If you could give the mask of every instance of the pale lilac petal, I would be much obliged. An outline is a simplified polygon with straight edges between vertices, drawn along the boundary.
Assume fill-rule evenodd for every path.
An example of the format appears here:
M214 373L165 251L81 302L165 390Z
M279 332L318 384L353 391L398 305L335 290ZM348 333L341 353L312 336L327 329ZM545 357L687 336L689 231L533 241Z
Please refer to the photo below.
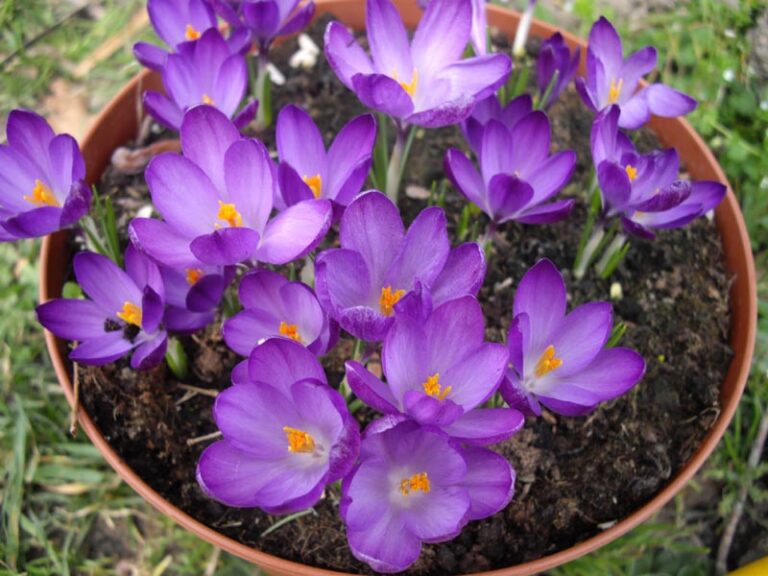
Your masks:
M292 15L279 30L277 34L279 36L286 36L298 33L309 25L316 11L316 6L314 2L310 1Z
M655 47L647 46L635 52L627 58L623 65L621 75L623 82L622 90L630 91L634 91L640 79L655 69L657 62L657 52Z
M403 399L404 413L420 424L426 426L432 426L441 428L449 425L456 421L465 411L450 399L440 400L426 394L422 391L410 390L405 393Z
M242 131L253 121L257 114L260 101L251 99L232 119L233 124L237 129Z
M281 338L273 338L268 340L254 349L248 361L249 380L253 382L265 382L281 390L288 390L296 382L304 380L313 380L326 383L325 372L315 356L304 347L294 341Z
M524 313L528 315L530 327L531 349L536 350L542 350L550 342L545 342L562 322L565 316L566 306L566 291L564 282L561 275L552 262L546 259L542 259L528 271L520 282L515 295L513 309L513 317Z
M91 187L83 180L75 180L72 184L60 215L60 227L65 227L74 223L87 214L90 208L93 193Z
M269 310L261 309L246 309L225 321L222 330L222 335L228 347L243 356L248 356L259 343L265 338L279 336L279 328L280 320L277 315Z
M464 444L482 446L501 442L509 438L522 428L525 422L523 414L517 410L510 408L489 408L487 409L477 409L466 413L453 423L443 429L450 436Z
M461 360L440 373L440 380L443 386L451 386L452 390L447 397L464 408L465 413L472 410L484 402L493 395L506 370L508 359L508 350L502 344L484 344Z
M444 267L432 285L431 290L431 295L434 305L438 306L444 302L466 295L476 295L483 283L486 271L486 265L484 251L477 243L465 243L452 250L447 259Z
M471 500L469 515L469 520L476 520L488 517L500 511L507 506L513 496L516 476L515 472L507 459L488 449L468 447L461 450L467 464L467 473L461 484L466 488Z
M612 24L604 17L601 17L593 26L589 35L589 48L595 55L599 59L604 63L606 69L605 72L608 78L618 78L623 64L623 55L621 39Z
M272 264L284 264L301 257L313 250L326 234L331 224L332 208L330 202L323 200L311 200L296 204L287 208L267 224L256 254L258 260Z
M439 2L431 2L421 20L414 35L411 48L414 60L413 64L421 73L438 71L460 59L470 39L472 20L472 8L470 0L446 0Z
M421 549L421 543L419 539L408 531L404 530L402 520L388 513L384 515L370 518L365 528L360 530L349 530L347 534L350 550L357 559L368 564L375 570L381 572L399 572L406 569L418 559ZM354 507L348 514L354 514Z
M362 103L375 110L396 118L402 118L410 116L414 110L413 100L399 83L388 76L380 74L363 75L359 74L352 77L353 89L357 94Z
M286 162L303 176L309 177L317 175L325 176L326 152L322 136L317 126L307 112L295 105L288 105L281 110L278 116L276 132L277 148L281 162Z
M176 104L164 95L153 91L145 91L143 98L143 105L146 111L158 122L167 128L173 131L178 131L181 125L184 113Z
M416 279L430 285L442 269L450 251L450 242L448 238L446 217L444 211L438 207L430 207L421 211L411 225L406 234L401 245L399 253L388 271L385 284L397 289L409 290Z
M11 111L8 117L6 129L7 140L11 148L37 166L38 174L45 175L48 171L47 164L49 145L56 135L45 119L32 111L21 109L16 109Z
M226 189L228 194L228 201L234 203L243 218L243 223L260 233L265 229L272 210L275 185L268 151L258 140L250 139L236 142L229 147L224 158L224 172Z
M89 252L81 252L74 257L73 264L76 279L83 291L98 305L106 312L113 315L113 320L117 320L116 313L122 311L125 301L140 306L142 299L142 293L129 276L111 260L105 256Z
M366 303L369 299L371 288L368 270L361 256L356 251L341 249L330 249L320 253L315 263L316 279L316 291L319 299L325 308L332 314L337 314L340 309L351 308Z
M474 203L483 210L487 210L487 203L485 199L485 186L482 178L472 162L460 151L456 149L450 149L446 154L444 166L446 174L455 187L469 200Z
M137 347L131 358L131 367L135 370L147 370L157 366L164 360L167 348L167 336L164 331L150 341L145 342Z
M127 353L135 346L124 337L122 330L107 333L97 338L87 340L82 342L69 354L69 358L74 361L82 364L91 365L103 365L113 362L127 354Z
M561 200L547 204L540 205L526 210L515 218L516 221L523 224L547 224L559 221L568 217L572 211L575 205L575 200L570 199L566 200Z
M398 408L402 410L403 406L403 399L407 391L416 389L432 375L425 357L423 348L425 343L429 341L427 335L423 329L421 321L407 316L398 316L396 321L389 330L382 352L382 366L393 396L397 401Z
M49 145L49 155L50 177L56 192L65 194L69 192L70 188L75 181L85 178L86 172L84 160L76 141L69 134L60 134L53 138Z
M666 117L676 117L685 115L694 110L697 106L697 101L686 94L672 88L663 84L652 84L643 90L651 113L657 116Z
M343 204L348 204L352 196L357 194L362 186L368 170L361 171L357 170L363 161L370 161L377 135L377 124L373 115L368 114L355 118L341 129L328 151L327 160L327 179L328 197L335 200L338 196L338 201ZM356 171L358 171L360 175L352 185L354 189L342 194L342 189ZM370 164L366 163L364 167L369 168ZM341 195L350 197L342 199Z
M384 413L398 413L398 403L392 394L389 387L371 373L363 366L359 363L354 361L349 361L345 363L347 381L350 387L356 396L372 408Z
M529 167L539 165L547 160L550 146L550 127L547 115L541 111L533 111L517 122L511 132L511 140L514 144L510 154L509 166L514 170L518 171L523 179L527 179Z
M235 265L248 260L253 257L259 243L259 234L250 228L236 227L219 229L210 234L199 236L191 242L190 247L192 252L200 261L210 265L219 266Z
M327 27L324 40L325 53L329 63L340 80L350 89L354 89L352 78L359 74L366 75L373 74L374 70L370 59L354 37L345 26L334 20Z
M61 229L62 208L50 206L44 206L39 208L35 208L7 219L3 222L3 226L14 238L30 238L41 237Z
M630 198L632 191L632 185L626 170L611 162L605 161L598 166L598 182L605 202L611 210L622 210L626 205Z
M366 28L372 56L378 73L396 77L402 81L409 82L413 72L413 64L411 60L411 51L406 30L402 20L397 10L390 0L367 0L366 7Z
M242 138L238 130L225 114L212 106L195 106L184 115L180 137L184 155L203 170L221 195L226 191L224 171L225 155L230 146Z
M218 72L210 93L208 96L215 102L215 106L229 118L233 117L245 94L248 86L248 67L245 57L237 53L227 57L218 68Z
M150 69L161 72L165 64L168 52L155 45L144 42L139 42L133 45L133 53L137 60L144 66Z
M633 130L637 129L644 125L650 118L651 113L644 91L642 90L621 105L621 109L619 121L619 126L624 129Z
M532 171L525 179L534 191L534 196L531 203L539 203L547 200L559 191L570 179L575 169L577 158L575 152L569 150L554 154Z
M568 314L549 343L554 346L557 356L563 360L563 364L558 369L558 378L564 378L571 374L579 372L591 363L600 352L610 336L613 324L612 305L607 302L588 302L576 308Z
M493 94L497 89L505 83L512 69L511 59L505 54L494 54L486 56L481 56L458 61L448 66L440 74L440 78L449 80L451 84L454 98L460 93L469 95L476 99L482 99Z
M192 253L189 247L191 239L179 233L167 223L159 220L144 218L134 218L129 225L129 235L134 246L148 254L157 261L174 268L197 268L201 263Z
M428 354L429 372L425 376L445 370L460 361L484 341L484 316L479 302L471 296L464 297L447 302L436 308L431 315L426 324L426 340L429 344ZM423 357L423 343L420 349Z
M487 184L496 174L510 173L514 172L511 163L511 151L516 147L512 138L511 132L502 124L498 121L492 119L486 126L483 133L483 137L480 154L480 163L483 179Z

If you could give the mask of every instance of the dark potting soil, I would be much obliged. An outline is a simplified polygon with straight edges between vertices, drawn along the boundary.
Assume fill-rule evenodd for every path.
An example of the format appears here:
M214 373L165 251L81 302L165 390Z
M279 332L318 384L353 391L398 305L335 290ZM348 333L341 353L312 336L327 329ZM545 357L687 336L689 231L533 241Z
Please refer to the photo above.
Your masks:
M718 392L730 362L728 283L719 236L713 223L703 217L684 229L664 232L653 242L635 241L626 259L610 281L601 280L590 271L580 283L569 274L585 218L584 193L588 186L590 113L586 112L575 93L569 90L551 110L554 148L576 150L579 160L576 175L563 194L581 199L573 215L562 223L540 226L503 225L492 250L486 280L479 296L486 314L488 340L503 341L509 321L515 287L526 270L542 257L550 258L564 273L572 307L590 300L608 300L612 283L617 283L624 295L613 300L615 319L629 326L621 344L637 349L647 360L647 375L630 393L581 418L567 418L547 413L529 421L515 437L493 448L511 460L517 473L516 495L507 508L485 521L471 522L454 542L425 546L410 575L446 575L506 567L561 550L600 532L647 502L687 462L719 414ZM350 554L338 512L339 486L331 486L312 512L264 535L280 519L255 510L229 509L204 496L195 479L196 461L216 429L211 417L212 396L194 391L190 386L214 392L228 387L230 370L240 359L224 345L217 324L182 341L191 363L188 381L178 383L164 365L145 373L132 371L124 361L101 368L79 367L82 403L119 455L155 490L196 519L237 540L271 554L310 565L357 573L372 573ZM294 39L277 48L274 59L288 78L285 86L274 88L275 110L292 101L306 107L329 139L352 117L364 111L355 96L338 82L322 57L311 71L295 71L284 64L297 47ZM405 184L428 189L433 181L443 179L442 160L447 147L464 145L458 128L417 132ZM109 168L99 188L114 198L123 224L150 200L142 176L127 176ZM331 385L338 386L343 376L343 363L351 354L352 340L345 337L324 361ZM465 200L448 188L444 202L453 238ZM428 203L413 193L402 198L401 207L407 223ZM473 218L469 240L485 228L484 217ZM655 146L655 137L645 130L640 137L640 146ZM323 23L314 26L310 33L321 47ZM364 425L376 415L365 408L357 413ZM258 135L273 148L273 133Z

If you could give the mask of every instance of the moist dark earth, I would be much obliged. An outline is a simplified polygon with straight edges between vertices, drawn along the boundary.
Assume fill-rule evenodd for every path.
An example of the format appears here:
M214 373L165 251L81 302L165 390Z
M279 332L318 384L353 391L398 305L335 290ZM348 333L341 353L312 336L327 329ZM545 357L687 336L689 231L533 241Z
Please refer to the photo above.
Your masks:
M589 273L578 283L570 273L585 216L584 195L589 183L589 133L591 117L571 90L550 110L554 149L574 149L580 157L575 176L563 194L580 199L572 217L558 224L537 227L512 224L502 226L494 242L486 280L479 296L486 315L488 340L503 341L510 318L515 287L527 269L546 256L564 272L571 307L590 300L608 300L612 282L619 283L624 296L613 301L615 318L629 327L620 345L636 348L647 361L647 375L630 393L581 418L566 418L545 412L539 419L530 419L516 437L493 448L511 461L517 473L516 494L507 508L487 520L470 523L453 542L424 546L420 559L407 574L430 576L474 572L505 567L547 555L589 538L631 513L660 491L692 455L719 414L718 391L730 363L728 294L730 279L725 269L721 244L714 224L703 217L684 229L662 232L654 242L634 241L628 256L609 282ZM117 452L156 491L200 521L241 542L280 557L328 569L368 574L374 573L350 554L338 512L339 488L333 485L312 512L266 535L261 535L280 519L255 510L228 509L204 496L195 479L196 461L209 441L188 442L217 431L211 417L212 396L190 393L182 384L218 391L228 386L231 367L240 360L221 340L218 323L182 341L192 365L187 380L180 384L164 366L145 373L132 371L125 361L99 368L79 367L81 401ZM273 58L287 77L287 85L273 89L275 111L288 102L307 107L328 140L352 117L365 111L354 95L338 82L322 56L311 71L295 71L285 64L298 45L294 39L275 49ZM464 147L459 129L418 130L404 184L428 189L443 180L442 158L447 147ZM114 198L122 227L149 198L143 178L107 170L98 189ZM331 386L341 383L343 362L351 355L352 340L345 337L324 361ZM453 238L466 201L449 187L440 187ZM431 201L413 193L402 196L401 207L407 224ZM484 216L473 216L466 239L475 239L486 227ZM657 145L652 133L640 132L637 144L643 149ZM309 31L321 47L323 20ZM357 413L363 425L376 416L366 408ZM257 134L273 148L273 132ZM149 139L171 137L156 131ZM327 245L334 243L335 233L329 234Z

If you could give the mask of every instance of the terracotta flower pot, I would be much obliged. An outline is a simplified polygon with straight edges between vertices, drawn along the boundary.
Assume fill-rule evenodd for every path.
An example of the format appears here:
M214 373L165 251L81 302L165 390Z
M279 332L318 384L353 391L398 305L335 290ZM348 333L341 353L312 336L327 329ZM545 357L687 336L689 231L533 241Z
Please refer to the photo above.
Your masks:
M710 432L689 461L652 500L610 528L572 547L533 561L484 574L513 576L536 573L570 561L609 543L644 521L668 502L699 469L718 443L732 418L748 378L755 340L757 313L755 269L748 236L737 201L731 189L716 213L717 227L722 238L727 266L734 279L731 290L732 321L731 340L734 356L721 390L722 411ZM170 503L145 483L113 450L87 413L81 407L78 414L81 426L117 473L154 507L206 541L258 565L273 575L328 575L341 573L306 566L269 555L235 541L196 520ZM145 72L133 79L110 103L97 119L82 145L89 181L97 182L108 164L113 150L136 137L141 119L140 96L144 89L162 89L158 74ZM726 182L726 177L710 151L686 120L654 118L650 125L664 145L676 147L692 178ZM40 293L41 302L60 297L65 275L70 265L66 232L47 237L43 242ZM365 1L357 0L316 0L318 14L331 13L353 28L364 28ZM46 331L47 346L59 381L70 403L75 402L65 344ZM489 24L512 37L519 21L519 14L494 6L489 6ZM415 26L421 14L414 0L397 0L397 4L408 26ZM556 31L555 27L534 20L531 30L532 36L547 37ZM585 42L567 33L563 33L568 45L582 48L581 74L587 49Z

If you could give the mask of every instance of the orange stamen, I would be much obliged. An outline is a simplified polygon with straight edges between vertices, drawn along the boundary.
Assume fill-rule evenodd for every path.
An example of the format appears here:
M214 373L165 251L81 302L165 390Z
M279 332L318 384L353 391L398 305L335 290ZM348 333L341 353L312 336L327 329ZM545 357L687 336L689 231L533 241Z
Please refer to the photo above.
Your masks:
M421 491L426 494L430 492L431 488L427 473L423 472L421 473L413 474L411 477L403 479L400 484L400 491L403 496L407 496L412 492L417 491Z
M60 204L50 188L37 178L31 195L24 195L23 199L28 202L40 206L46 206L60 207Z
M405 294L405 290L400 289L393 292L391 285L386 287L382 288L379 303L382 315L387 317L391 316L393 312L393 308L397 303Z
M315 449L315 442L312 436L308 433L304 431L286 426L282 428L286 436L289 444L288 448L289 452L298 453L312 453Z
M440 376L439 373L435 373L427 378L427 379L422 385L426 394L439 400L444 400L452 390L451 385L444 388L440 385L439 380Z
M129 324L131 324L141 328L142 318L142 312L141 308L129 301L125 301L122 310L116 313L117 317Z
M549 345L542 354L535 368L535 375L539 378L563 365L563 360L555 357L556 352L553 345Z

